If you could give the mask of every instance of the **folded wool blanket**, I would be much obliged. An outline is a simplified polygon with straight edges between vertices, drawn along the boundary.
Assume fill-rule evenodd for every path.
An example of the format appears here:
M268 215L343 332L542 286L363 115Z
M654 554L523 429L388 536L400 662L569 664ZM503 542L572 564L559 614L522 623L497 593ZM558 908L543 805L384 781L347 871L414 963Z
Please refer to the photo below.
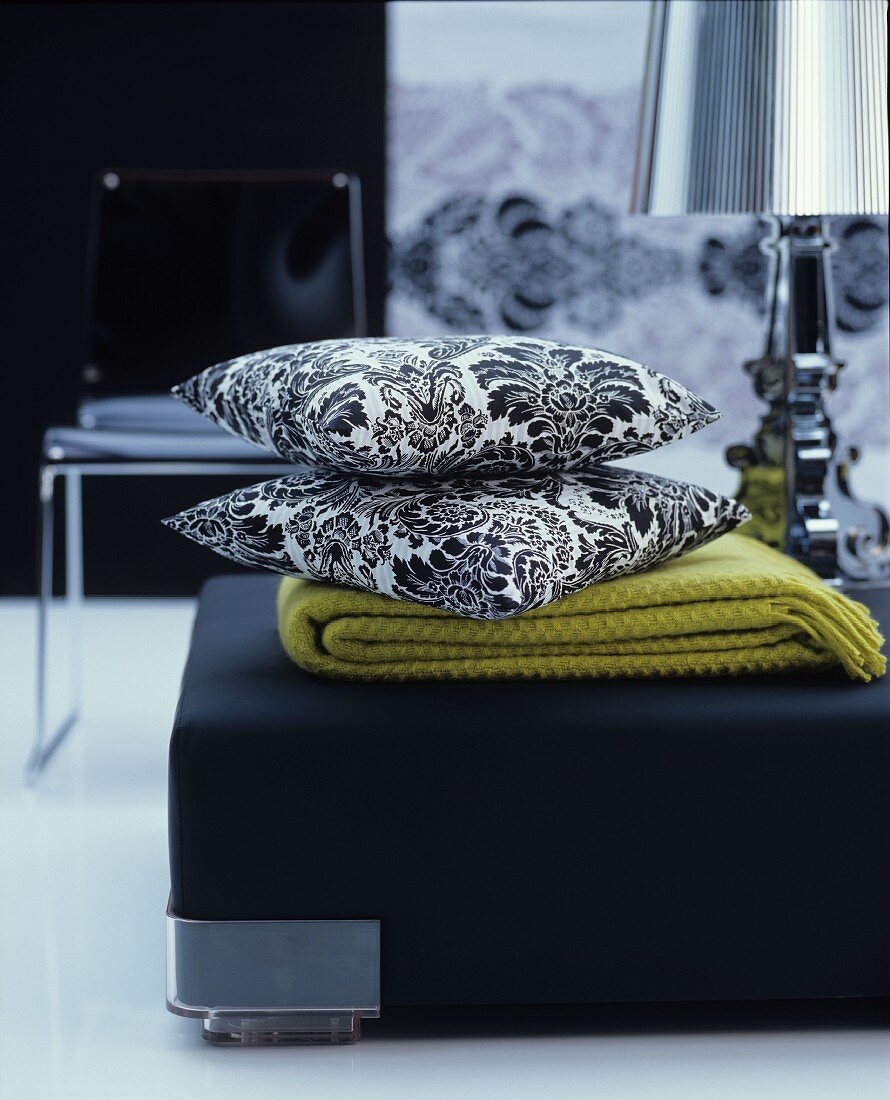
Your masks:
M648 571L599 583L538 609L502 621L475 621L425 606L344 587L285 577L278 592L279 633L287 653L301 668L326 677L357 680L487 679L498 680L735 675L842 667L851 678L866 681L885 672L882 638L866 608L825 585L811 570L751 538L731 533L682 557Z

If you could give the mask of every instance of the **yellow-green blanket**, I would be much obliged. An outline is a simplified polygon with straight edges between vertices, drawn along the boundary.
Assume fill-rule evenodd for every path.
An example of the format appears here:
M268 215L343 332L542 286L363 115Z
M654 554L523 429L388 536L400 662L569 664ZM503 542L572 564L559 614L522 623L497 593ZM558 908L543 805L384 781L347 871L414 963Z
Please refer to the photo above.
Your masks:
M486 679L490 680L694 676L821 669L841 665L852 679L868 680L885 672L881 635L866 608L829 588L806 567L752 539L733 534L650 571L597 584L548 606L495 622L469 620L435 609L353 589L291 578L283 578L278 595L279 632L288 655L304 669L324 676L357 680Z

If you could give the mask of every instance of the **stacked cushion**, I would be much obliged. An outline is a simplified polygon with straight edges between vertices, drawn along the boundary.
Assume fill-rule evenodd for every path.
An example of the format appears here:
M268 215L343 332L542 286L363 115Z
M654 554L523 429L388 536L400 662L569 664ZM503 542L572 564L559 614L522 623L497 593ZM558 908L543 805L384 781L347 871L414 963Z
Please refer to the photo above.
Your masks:
M173 391L220 426L308 469L205 502L166 521L174 529L242 564L358 588L476 619L499 619L537 608L598 582L644 569L705 543L749 518L745 508L705 489L647 474L609 468L602 463L647 451L700 430L719 415L713 407L678 384L630 360L591 348L523 337L466 336L432 340L341 340L283 347L234 359L210 368Z
M486 479L390 479L322 472L280 478L231 493L192 508L167 521L172 528L235 561L289 575L333 582L437 607L469 618L500 619L547 604L594 583L649 567L684 552L736 526L748 515L741 506L710 491L648 474L600 467L591 470Z
M424 340L395 339L337 340L283 347L243 356L215 366L173 389L180 398L219 425L289 461L347 472L399 475L509 474L526 471L574 469L644 453L694 433L720 416L712 406L677 383L633 361L599 350L527 337L467 336Z

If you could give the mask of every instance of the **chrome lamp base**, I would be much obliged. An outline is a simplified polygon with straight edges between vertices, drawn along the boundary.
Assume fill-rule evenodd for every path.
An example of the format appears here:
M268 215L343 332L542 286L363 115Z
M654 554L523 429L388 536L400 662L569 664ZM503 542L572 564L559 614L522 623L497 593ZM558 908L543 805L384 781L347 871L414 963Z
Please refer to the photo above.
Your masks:
M849 471L859 454L854 447L840 447L826 409L826 398L835 388L843 364L831 355L832 310L830 244L822 218L777 218L775 235L763 244L771 259L769 294L769 328L764 355L745 364L758 395L770 406L751 445L736 444L727 450L727 461L742 472L738 497L753 513L751 533L800 560L833 585L890 582L890 519L880 507L856 501L849 486Z

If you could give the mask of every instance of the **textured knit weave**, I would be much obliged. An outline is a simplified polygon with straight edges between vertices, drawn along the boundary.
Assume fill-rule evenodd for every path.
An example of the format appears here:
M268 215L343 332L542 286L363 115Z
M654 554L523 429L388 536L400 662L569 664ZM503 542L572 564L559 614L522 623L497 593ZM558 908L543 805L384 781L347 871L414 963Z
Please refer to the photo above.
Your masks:
M359 680L474 679L492 680L694 676L813 670L841 665L852 679L868 680L885 671L881 634L865 608L828 587L806 567L754 540L732 534L653 570L597 584L549 605L501 622L467 620L436 609L342 587L291 578L282 579L278 595L279 632L286 651L304 669L323 676Z

